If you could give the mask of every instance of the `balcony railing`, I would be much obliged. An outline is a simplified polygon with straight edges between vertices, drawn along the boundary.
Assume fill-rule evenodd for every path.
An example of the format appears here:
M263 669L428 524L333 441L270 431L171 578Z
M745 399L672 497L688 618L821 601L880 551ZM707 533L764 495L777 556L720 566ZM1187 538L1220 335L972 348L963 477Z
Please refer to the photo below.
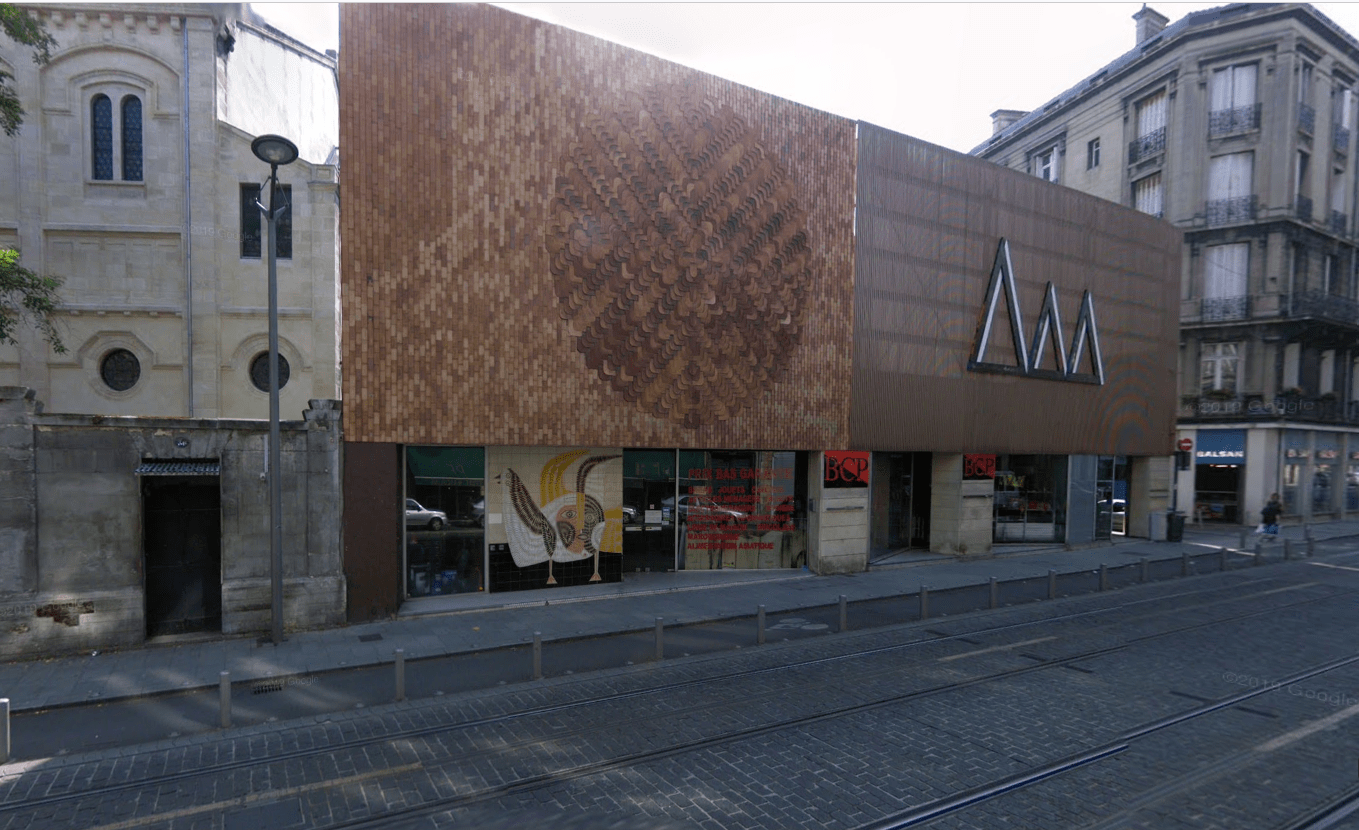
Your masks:
M1313 199L1299 194L1296 198L1295 215L1300 221L1309 222L1312 220L1313 210Z
M1298 115L1298 128L1300 131L1310 135L1314 133L1315 123L1315 110L1312 106L1305 104L1300 104Z
M1280 312L1282 316L1297 318L1310 318L1351 325L1359 326L1359 301L1345 297L1314 290L1305 290L1282 295L1280 299Z
M1210 112L1209 136L1214 137L1260 129L1262 106L1259 102L1252 105Z
M1246 296L1221 298L1205 298L1201 300L1201 312L1200 319L1204 322L1215 322L1246 319L1250 312L1250 298Z
M1215 200L1206 203L1206 216L1208 225L1213 226L1253 221L1256 215L1258 198L1254 195Z
M1340 125L1335 125L1333 132L1333 149L1336 154L1344 156L1348 154L1350 139L1350 131L1347 127Z
M1347 214L1337 211L1332 210L1329 214L1328 228L1330 232L1338 236L1342 236L1346 235L1348 219Z
M1136 138L1129 144L1129 164L1134 163L1164 151L1166 140L1166 128L1162 127L1142 136Z
M1359 402L1344 402L1331 395L1315 396L1280 395L1272 397L1253 394L1236 394L1221 392L1214 392L1199 396L1181 396L1179 419L1198 421L1248 421L1266 419L1346 424L1359 424Z

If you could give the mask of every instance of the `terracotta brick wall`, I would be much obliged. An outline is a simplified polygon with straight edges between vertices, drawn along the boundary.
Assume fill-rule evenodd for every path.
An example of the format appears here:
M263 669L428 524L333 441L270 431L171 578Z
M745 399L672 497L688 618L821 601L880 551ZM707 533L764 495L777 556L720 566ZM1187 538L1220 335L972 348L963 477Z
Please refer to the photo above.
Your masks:
M790 449L840 448L847 445L853 282L854 123L575 32L489 6L342 5L341 87L343 380L347 439L354 441L486 445L748 447Z

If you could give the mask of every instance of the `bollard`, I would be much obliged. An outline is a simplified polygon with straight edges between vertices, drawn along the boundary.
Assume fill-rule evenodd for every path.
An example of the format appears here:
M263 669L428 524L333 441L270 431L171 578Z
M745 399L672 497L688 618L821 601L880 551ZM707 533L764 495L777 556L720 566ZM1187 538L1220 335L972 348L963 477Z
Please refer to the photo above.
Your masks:
M757 608L757 644L762 645L766 643L765 626L765 606L760 604Z
M230 675L230 671L220 671L219 681L220 724L222 728L229 728L231 725L231 698Z
M394 650L395 659L394 663L395 671L395 699L398 703L405 699L405 664L404 649L398 648Z
M1305 539L1310 540L1313 538L1312 532L1312 528L1310 524L1303 524L1304 536Z
M989 578L989 606L992 610L998 608L998 585L996 577L993 576Z
M1239 542L1238 549L1244 550L1247 546L1248 531L1244 527L1239 530Z
M10 725L10 702L8 698L0 698L0 764L8 763L10 756L11 748Z
M1221 547L1219 550L1220 570L1226 572L1229 568L1229 550L1225 547Z
M1181 577L1190 575L1191 566L1190 555L1187 551L1182 553L1181 573Z
M1056 599L1057 593L1057 575L1055 570L1050 569L1048 572L1048 599L1051 600Z
M1149 572L1149 561L1145 556L1139 559L1140 567L1140 573L1139 580L1142 584L1148 582Z
M1253 564L1257 566L1262 564L1263 559L1262 546L1261 540L1257 539L1254 546L1254 560Z
M655 617L655 659L659 661L664 659L664 638L663 631L664 623L662 617Z
M1283 548L1283 558L1286 562L1292 558L1292 541L1285 538Z
M1105 591L1108 589L1108 583L1107 564L1101 563L1099 570L1099 591Z
M922 584L919 589L920 611L920 618L924 620L929 618L929 587Z
M843 633L848 630L847 617L847 595L839 595L839 632Z
M1313 557L1315 552L1315 540L1309 537L1306 541L1306 552L1305 556L1309 558Z
M532 657L533 679L538 680L542 679L542 637L541 632L535 631L533 635Z

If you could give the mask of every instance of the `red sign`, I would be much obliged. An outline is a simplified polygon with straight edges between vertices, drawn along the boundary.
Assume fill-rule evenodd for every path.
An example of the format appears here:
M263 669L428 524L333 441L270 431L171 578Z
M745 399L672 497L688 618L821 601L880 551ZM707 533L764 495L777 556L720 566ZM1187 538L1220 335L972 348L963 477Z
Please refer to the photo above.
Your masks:
M1181 438L1178 443L1178 449L1182 451L1190 451L1193 447L1193 441L1188 438Z
M964 471L963 476L964 480L977 480L994 479L996 468L996 456L992 454L964 454Z
M825 459L824 483L826 487L867 487L869 483L870 453L857 451L826 451Z

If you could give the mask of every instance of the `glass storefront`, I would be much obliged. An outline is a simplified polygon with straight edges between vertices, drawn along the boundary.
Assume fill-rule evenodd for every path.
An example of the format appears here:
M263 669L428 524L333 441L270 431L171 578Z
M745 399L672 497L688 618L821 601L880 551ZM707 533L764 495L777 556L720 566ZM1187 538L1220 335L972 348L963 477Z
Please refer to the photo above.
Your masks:
M407 447L405 480L406 594L410 597L484 591L484 526L485 522L484 455L483 448Z
M1126 456L1100 456L1097 461L1095 539L1108 540L1114 535L1127 535L1127 523L1128 462Z
M1336 479L1337 466L1340 460L1340 436L1332 432L1315 432L1314 437L1314 464L1312 474L1312 514L1329 513L1336 509L1335 500L1337 496Z
M1306 497L1306 492L1300 493L1304 470L1307 464L1309 452L1309 433L1298 430L1285 430L1283 437L1283 489L1281 494L1285 515L1297 515L1302 512L1303 504L1299 497Z
M797 451L681 451L678 455L678 496L662 501L662 512L670 511L678 523L678 568L684 570L735 568L794 568L806 564L808 452Z
M994 484L994 542L1053 542L1066 541L1066 504L1068 473L1068 457L1063 455L1015 455L1003 454L998 456Z
M673 571L676 566L676 530L673 503L676 493L676 453L674 449L644 450L625 450L623 454L623 537L622 568L624 573Z
M871 556L877 556L912 547L928 547L931 481L932 473L930 453L893 452L872 454L871 535Z

